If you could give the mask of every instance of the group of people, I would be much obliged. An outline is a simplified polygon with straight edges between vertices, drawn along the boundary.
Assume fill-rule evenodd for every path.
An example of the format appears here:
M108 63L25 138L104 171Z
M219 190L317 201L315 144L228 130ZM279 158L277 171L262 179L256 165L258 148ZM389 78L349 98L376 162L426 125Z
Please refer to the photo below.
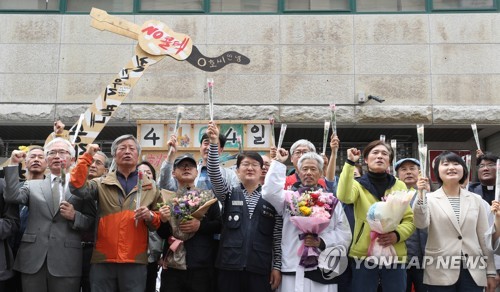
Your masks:
M176 137L172 136L168 143L171 153L161 166L158 177L153 166L146 161L140 161L141 146L132 134L116 138L111 147L112 162L95 144L87 145L86 151L76 159L74 146L60 135L60 125L55 128L55 138L42 147L31 147L27 152L16 150L12 152L10 165L4 168L5 180L0 180L0 235L0 291L74 291L155 291L158 271L161 267L161 291L222 291L264 292L269 291L484 291L495 291L498 277L493 254L500 253L500 202L495 200L496 164L498 157L489 153L477 152L478 183L468 183L469 172L463 159L453 152L444 152L431 163L440 187L431 192L429 180L420 173L421 161L410 157L403 158L395 163L394 176L388 171L396 155L390 145L380 140L373 141L361 150L354 148L347 149L347 159L339 176L335 175L339 138L333 134L330 140L331 156L317 154L313 144L305 139L295 142L289 150L272 148L266 156L252 151L238 153L235 169L222 167L219 160L226 140L212 120L200 140L200 161L190 153L178 155ZM395 191L416 191L395 230L380 235L371 229L366 215L375 203L386 201ZM202 217L176 221L170 198L200 191L207 192L218 201L206 209ZM297 223L294 194L305 195L318 205L296 205L310 210L316 208L324 221L306 228ZM380 264L371 257L374 240L383 248L391 247L395 256L391 265ZM333 250L344 251L340 256L341 267L332 272L322 264L324 252ZM20 177L18 165L24 161L26 181ZM286 163L289 158L295 171L289 175ZM442 264L449 259L458 259L455 266ZM358 165L361 156L366 166Z

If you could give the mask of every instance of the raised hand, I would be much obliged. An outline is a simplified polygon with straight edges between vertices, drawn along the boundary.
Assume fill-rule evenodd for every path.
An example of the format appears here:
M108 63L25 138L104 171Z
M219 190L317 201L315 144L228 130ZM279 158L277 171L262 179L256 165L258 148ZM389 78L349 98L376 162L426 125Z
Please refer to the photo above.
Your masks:
M90 154L93 157L96 153L96 152L100 150L100 149L99 145L95 144L90 144L88 145L87 146L86 153Z
M26 157L26 152L19 150L14 150L11 155L11 160L10 164L15 165L16 165L22 162Z
M361 155L361 151L356 148L349 148L347 151L347 153L348 159L354 162L357 162L359 159Z
M215 144L219 143L218 142L219 136L219 130L217 127L217 126L214 121L210 121L208 125L207 131L207 135L208 135L210 143Z
M332 133L330 143L330 147L332 151L332 153L336 151L338 151L340 143L339 137Z
M58 120L54 122L54 126L53 129L55 134L58 135L62 135L64 131L65 124L61 122L62 121Z
M276 152L276 160L277 160L282 163L285 163L289 156L289 152L286 150L282 148L278 148Z

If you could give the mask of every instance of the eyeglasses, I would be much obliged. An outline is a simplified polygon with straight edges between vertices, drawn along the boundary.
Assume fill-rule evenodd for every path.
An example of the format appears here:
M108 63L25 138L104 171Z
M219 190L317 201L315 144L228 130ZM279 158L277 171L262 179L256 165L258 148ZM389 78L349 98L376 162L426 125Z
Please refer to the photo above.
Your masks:
M59 156L70 155L70 152L66 150L61 149L59 150L52 150L47 153L48 156L53 157L59 154Z
M96 164L98 166L103 166L104 164L102 161L98 160L94 160L93 159L92 164Z
M496 168L496 165L494 164L479 164L478 169L490 168L491 169Z
M258 163L243 163L239 165L241 166L239 167L244 168L252 168L254 169L261 168L260 164Z
M297 150L293 152L293 155L296 156L301 156L306 153L310 152L309 150L305 150L299 151L301 150Z
M196 168L196 165L194 165L191 163L183 163L178 165L174 168L185 169L191 169Z

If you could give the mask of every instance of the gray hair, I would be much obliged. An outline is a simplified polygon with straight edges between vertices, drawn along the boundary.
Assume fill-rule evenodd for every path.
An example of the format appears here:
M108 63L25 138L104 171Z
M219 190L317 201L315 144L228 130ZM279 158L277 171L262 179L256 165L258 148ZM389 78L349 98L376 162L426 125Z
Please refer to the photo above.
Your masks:
M324 162L323 158L318 154L314 152L310 152L303 154L300 158L297 164L299 170L300 170L304 161L308 159L311 160L316 160L318 168L321 172L323 172L323 168Z
M65 150L69 151L72 158L75 157L75 150L72 145L68 140L58 137L49 142L44 146L44 153L46 157L48 156L48 152L50 152L54 144L59 142L65 144L66 144L67 148L69 148Z
M129 140L133 140L136 146L138 153L139 157L141 153L141 147L138 141L134 136L130 134L125 134L127 135L123 135L117 138L112 142L111 149L111 156L114 158L116 154L116 150L117 150L119 144L120 144L124 141Z
M111 163L110 159L109 158L105 153L101 151L98 151L94 154L96 155L100 155L105 158L104 164L105 168L109 168L109 167Z
M290 149L290 155L294 153L292 152L296 151L294 150L300 146L304 146L309 148L311 152L316 152L316 149L314 145L309 141L305 139L300 139L293 144Z

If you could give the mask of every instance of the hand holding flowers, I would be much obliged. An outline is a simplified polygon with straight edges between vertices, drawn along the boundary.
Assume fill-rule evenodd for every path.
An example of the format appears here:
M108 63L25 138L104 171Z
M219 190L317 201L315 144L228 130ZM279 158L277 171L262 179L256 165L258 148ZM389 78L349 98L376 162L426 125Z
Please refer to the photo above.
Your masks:
M319 247L321 240L318 235L331 223L330 219L338 201L331 193L325 193L320 190L314 191L304 188L297 191L285 191L285 199L291 222L303 233L299 235L299 238L304 241L298 250L298 254L301 258L299 264L307 269L318 266L318 259L320 252Z
M386 197L385 201L374 203L369 209L367 215L367 220L371 229L370 236L371 242L368 251L368 256L384 257L388 257L396 260L397 254L393 245L397 240L397 236L394 232L400 223L412 197L415 193L415 191L407 191L401 190L392 193Z

